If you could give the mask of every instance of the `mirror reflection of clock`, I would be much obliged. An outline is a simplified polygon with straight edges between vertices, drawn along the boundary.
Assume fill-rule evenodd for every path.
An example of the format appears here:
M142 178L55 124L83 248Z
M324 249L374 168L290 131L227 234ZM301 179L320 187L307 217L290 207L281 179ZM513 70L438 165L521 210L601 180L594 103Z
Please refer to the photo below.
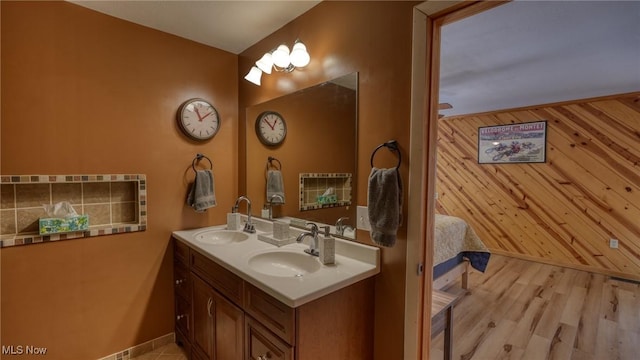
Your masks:
M286 123L283 117L279 113L272 111L267 111L262 113L257 117L255 127L257 136L264 145L271 146L275 146L281 144L285 139L287 131Z
M182 131L190 138L201 141L210 139L216 134L220 126L220 121L219 116L215 108L207 101L199 98L195 98L186 101L181 105L178 111L178 122Z

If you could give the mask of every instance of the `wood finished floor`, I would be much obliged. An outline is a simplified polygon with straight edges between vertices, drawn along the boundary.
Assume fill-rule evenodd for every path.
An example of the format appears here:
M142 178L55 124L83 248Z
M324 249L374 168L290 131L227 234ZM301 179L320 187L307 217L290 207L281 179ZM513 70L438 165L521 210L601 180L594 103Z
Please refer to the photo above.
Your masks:
M469 276L469 291L465 294L456 284L447 291L461 293L462 298L454 309L453 359L467 360L512 359L631 360L640 359L640 284L612 279L607 276L515 259L493 254L485 274L474 271ZM432 340L431 360L442 360L443 334Z

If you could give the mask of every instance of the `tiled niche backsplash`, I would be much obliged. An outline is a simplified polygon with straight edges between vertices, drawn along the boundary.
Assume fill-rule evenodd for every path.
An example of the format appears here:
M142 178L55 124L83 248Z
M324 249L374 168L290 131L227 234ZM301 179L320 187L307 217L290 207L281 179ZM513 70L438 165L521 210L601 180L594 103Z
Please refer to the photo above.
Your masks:
M146 230L146 176L139 174L109 174L105 175L46 175L0 176L0 246L4 247L18 245L136 231ZM64 201L69 202L78 214L85 214L89 216L89 230L69 233L46 235L39 235L39 218L48 216L43 207L44 204L55 204Z
M299 178L300 182L299 187L300 191L299 210L303 211L324 208L344 206L348 206L351 204L352 190L351 184L352 180L352 173L300 173ZM333 188L337 198L335 203L326 203L324 204L318 203L318 196L322 195L329 187Z

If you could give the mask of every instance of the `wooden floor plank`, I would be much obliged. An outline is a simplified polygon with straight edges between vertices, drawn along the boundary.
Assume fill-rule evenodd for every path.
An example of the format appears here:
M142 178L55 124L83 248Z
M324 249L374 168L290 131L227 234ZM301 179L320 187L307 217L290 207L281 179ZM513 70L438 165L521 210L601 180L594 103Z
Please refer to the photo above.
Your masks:
M568 298L568 294L561 294L555 293L549 302L548 310L544 312L534 332L534 334L541 336L547 339L552 340L556 335L559 325L560 327L561 316L566 306Z
M617 323L613 321L605 319L600 319L598 336L596 342L595 359L620 359L620 356L617 341Z
M566 324L560 323L557 328L550 345L548 359L570 359L574 349L573 345L574 343L577 331L577 328Z
M549 352L550 344L549 340L536 335L533 335L528 343L523 356L521 360L546 360Z
M636 300L635 294L631 291L626 290L618 288L619 308L619 318L618 323L620 329L626 330L634 332L638 332L639 330L638 304Z
M587 294L587 289L583 287L574 286L570 294L562 314L560 321L575 327L579 326L579 322L580 320L586 294Z
M618 336L620 357L626 359L638 358L639 354L638 355L640 344L640 334L636 332L622 330L618 328Z
M526 261L493 254L485 274L473 270L469 277L469 291L461 290L459 282L446 290L462 294L454 310L453 345L453 359L470 360L519 359L590 360L636 360L640 351L640 285L612 279L604 275ZM439 335L432 342L431 360L442 359L443 336Z
M592 354L595 350L596 339L599 321L604 281L606 276L597 274L590 274L590 280L587 285L587 294L584 302L584 306L581 315L574 345L574 348Z

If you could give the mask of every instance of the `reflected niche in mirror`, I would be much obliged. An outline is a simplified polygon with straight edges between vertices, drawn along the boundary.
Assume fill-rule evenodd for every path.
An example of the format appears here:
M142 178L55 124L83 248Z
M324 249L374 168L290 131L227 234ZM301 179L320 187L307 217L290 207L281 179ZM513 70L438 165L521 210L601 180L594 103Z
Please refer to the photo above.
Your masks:
M355 239L356 206L351 200L356 193L357 92L358 82L357 72L246 108L246 151L247 157L246 182L247 196L254 202L253 215L288 221L294 226L304 226L306 221L330 226L332 235ZM274 146L260 140L272 130L275 134L278 128L286 129L283 139ZM261 115L270 112L277 113L283 124L275 123L273 118L262 124L266 120ZM322 182L318 178L333 179ZM313 183L314 190L308 190ZM267 195L272 198L271 204Z

